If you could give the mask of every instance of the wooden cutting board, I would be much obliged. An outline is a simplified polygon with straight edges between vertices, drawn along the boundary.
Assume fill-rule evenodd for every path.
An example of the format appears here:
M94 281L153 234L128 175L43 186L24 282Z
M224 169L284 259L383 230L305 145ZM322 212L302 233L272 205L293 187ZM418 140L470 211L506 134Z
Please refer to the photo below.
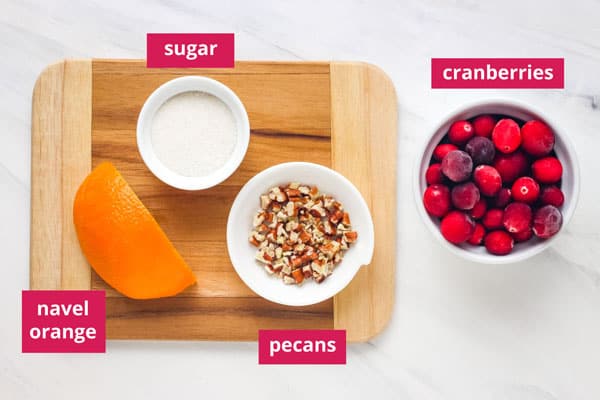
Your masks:
M366 341L383 329L390 317L394 301L395 260L397 105L393 85L384 73L372 65L360 63L237 62L234 69L146 69L142 60L67 60L49 66L39 77L33 92L30 289L106 289L107 338L115 339L257 340L257 329L346 329L348 341ZM369 205L374 219L376 243L372 264L361 270L349 286L331 300L309 307L290 307L274 304L255 295L237 276L228 257L225 240L226 218L235 196L246 181L265 168L285 161L310 161L330 167L342 173L357 186ZM137 150L135 135L137 116L146 98L162 83L182 75L203 75L219 80L238 94L248 111L251 129L250 147L240 168L221 185L205 191L187 192L171 188L156 179L144 165ZM91 169L102 161L112 161L143 201L197 276L199 282L176 297L154 300L133 300L125 298L109 287L91 270L80 250L72 220L72 203L78 186Z

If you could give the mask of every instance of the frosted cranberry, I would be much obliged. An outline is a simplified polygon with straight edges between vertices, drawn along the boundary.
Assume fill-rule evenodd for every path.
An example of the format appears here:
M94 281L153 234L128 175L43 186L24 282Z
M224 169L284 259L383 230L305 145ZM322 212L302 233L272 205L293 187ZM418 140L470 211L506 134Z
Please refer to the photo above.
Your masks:
M551 152L554 146L555 140L554 134L550 128L544 123L538 120L531 120L524 124L521 129L522 143L522 148L528 153L536 157L539 157L547 155Z
M423 198L423 203L428 213L434 216L439 217L443 217L449 211L450 207L450 190L446 186L439 184L433 184L426 189Z
M533 233L537 236L543 239L549 238L556 234L560 230L562 223L562 215L558 208L551 205L545 205L536 211L533 218Z
M471 157L466 152L459 150L453 150L444 157L441 164L442 171L444 175L454 182L463 182L469 178L473 169L473 163Z
M457 208L463 210L471 210L474 206L480 199L480 194L479 190L476 185L472 182L465 182L467 183L459 184L452 188L451 192L451 196L452 204Z
M436 146L433 152L433 156L436 160L440 161L450 152L458 149L457 145L446 143L448 144L440 144Z
M502 208L502 209L512 201L512 194L510 189L508 188L501 188L496 195L492 200L494 207L498 208Z
M472 123L475 135L490 138L492 134L493 129L496 123L495 119L489 115L482 115L475 118Z
M512 237L505 231L498 230L489 233L485 236L484 243L487 250L491 253L497 255L504 255L509 254L512 250L514 245L514 241Z
M539 196L540 190L539 184L533 179L530 177L519 177L514 183L512 187L512 197L517 201L523 202L529 204L531 204L535 202Z
M533 235L533 230L530 228L523 231L519 232L512 233L511 235L515 241L516 242L524 242L529 240Z
M500 119L495 126L492 133L492 141L498 150L503 153L512 153L521 145L521 135L519 126L513 119Z
M484 164L490 164L493 162L495 155L495 149L494 145L490 139L484 137L476 136L469 140L464 150L471 156L475 165Z
M560 188L556 186L552 185L553 186L548 186L543 188L540 195L540 200L542 205L552 205L556 207L562 206L564 202L564 195Z
M457 145L462 145L468 141L474 134L473 126L467 121L461 120L453 123L449 129L448 136L451 142Z
M443 175L441 171L441 164L437 163L429 166L427 170L425 175L427 184L431 185L432 184L436 184L443 183Z
M503 217L504 211L501 209L489 209L485 214L482 220L482 223L486 229L490 230L499 229L503 227Z
M493 167L488 165L481 165L475 168L473 177L475 182L479 188L482 194L488 196L492 196L496 195L502 186L502 180L500 175L497 170Z
M518 151L509 154L497 154L496 158L493 164L500 174L504 183L511 183L517 178L526 174L529 166L527 158L522 152Z
M481 199L477 202L476 202L472 209L470 214L472 218L477 219L477 220L483 217L483 216L487 210L487 203L485 199Z
M471 236L475 228L475 224L471 218L463 212L457 211L451 211L441 220L440 230L445 239L452 243L457 244L467 241Z
M478 223L475 226L473 233L469 239L468 238L468 243L472 244L473 245L481 245L483 241L486 231L482 224Z
M546 184L550 184L558 182L562 176L562 171L563 171L561 162L555 157L546 157L536 160L532 165L532 172L533 176L538 182Z
M515 202L510 204L505 208L503 216L503 225L506 230L511 233L517 233L531 228L532 218L532 211L530 206L521 202Z

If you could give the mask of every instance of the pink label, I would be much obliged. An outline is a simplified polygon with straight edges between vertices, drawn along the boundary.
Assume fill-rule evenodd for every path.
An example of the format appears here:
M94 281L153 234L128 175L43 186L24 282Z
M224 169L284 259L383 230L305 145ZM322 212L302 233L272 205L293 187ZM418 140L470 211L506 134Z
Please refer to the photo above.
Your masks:
M521 88L540 89L564 89L564 58L431 58L431 88L471 89L484 88L511 89Z
M24 290L22 294L22 353L105 353L105 327L106 319L104 291L68 290Z
M346 364L346 330L259 330L258 346L259 364Z
M234 33L216 33L212 34L192 33L185 34L177 33L147 33L147 68L154 68L233 68L235 59L234 54Z

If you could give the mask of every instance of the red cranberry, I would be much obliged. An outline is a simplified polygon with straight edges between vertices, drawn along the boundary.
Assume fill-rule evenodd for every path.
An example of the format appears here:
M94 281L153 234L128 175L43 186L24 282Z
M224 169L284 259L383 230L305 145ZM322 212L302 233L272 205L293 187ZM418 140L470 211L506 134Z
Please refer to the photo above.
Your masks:
M548 186L543 188L541 192L540 199L542 205L552 205L556 207L562 206L564 202L564 195L560 188L556 186L552 185L553 186Z
M538 120L531 120L524 124L521 129L522 143L523 149L528 153L536 157L541 157L547 155L552 151L555 142L555 138L551 129L544 123Z
M452 204L457 208L463 210L471 210L474 206L480 199L480 195L479 190L476 185L472 182L465 182L467 183L460 184L453 187L451 191L451 196Z
M482 220L482 223L486 229L490 230L499 229L503 227L503 216L504 212L500 209L489 209L485 214Z
M494 162L494 166L500 174L504 183L511 183L520 176L526 175L529 165L527 158L521 151L516 151L510 154L498 154Z
M473 233L468 241L468 243L472 244L473 245L481 245L483 241L486 231L482 224L478 223L476 223Z
M497 149L503 153L512 153L521 145L521 135L519 125L514 120L506 118L508 119L501 119L495 126L492 133L492 139Z
M468 141L474 134L473 126L467 121L461 120L453 123L449 129L448 136L451 142L457 145L462 145Z
M436 146L433 152L433 156L435 160L441 161L445 156L445 155L454 150L458 150L458 147L452 144L446 143L448 144L440 144Z
M477 219L477 220L483 217L487 209L487 203L485 199L481 199L477 202L476 202L472 209L470 214L472 218Z
M475 168L473 176L475 182L479 188L482 194L488 196L492 196L496 195L502 186L502 180L500 175L496 169L488 165L481 165Z
M517 242L524 242L529 240L533 235L533 230L530 228L520 232L511 233L512 236L516 243Z
M556 183L561 179L562 175L562 165L560 161L555 157L547 157L536 160L532 165L532 173L534 178L541 183L548 184Z
M443 183L443 175L441 169L441 165L440 163L436 163L429 166L427 170L425 175L427 184L431 185L432 184L438 184Z
M482 115L475 118L472 123L474 130L475 135L490 138L492 134L493 129L496 123L495 119L489 115Z
M536 211L533 218L533 231L535 235L543 239L549 238L556 234L560 230L562 223L562 215L558 208L551 205L545 205Z
M463 182L469 178L473 169L473 163L471 157L466 152L459 150L453 150L444 157L441 164L442 171L444 175L454 182Z
M451 211L441 220L440 230L445 239L452 243L457 244L467 241L471 236L475 228L475 224L469 216L463 212L457 211Z
M531 228L532 218L532 211L530 206L521 202L515 202L510 204L505 208L503 218L503 225L506 230L511 233L518 233Z
M489 233L486 235L484 241L486 249L491 253L497 255L504 255L509 254L512 250L514 245L514 241L512 237L505 231L498 230Z
M519 177L514 183L512 187L512 197L517 201L523 202L528 204L532 204L536 201L538 197L540 192L540 188L538 184L535 180L530 177Z
M434 216L439 217L443 217L449 211L450 207L450 190L446 186L439 184L433 184L426 189L424 194L423 201L424 206L428 213Z
M512 194L510 189L508 188L501 188L493 199L493 203L494 207L503 209L505 207L512 201Z

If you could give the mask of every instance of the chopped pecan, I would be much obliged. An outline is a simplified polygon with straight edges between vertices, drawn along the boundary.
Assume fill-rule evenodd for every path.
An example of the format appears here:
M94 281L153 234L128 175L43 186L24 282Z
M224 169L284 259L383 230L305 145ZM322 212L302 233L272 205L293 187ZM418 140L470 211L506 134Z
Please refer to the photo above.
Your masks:
M291 183L285 186L275 186L266 193L260 196L260 211L253 217L253 230L249 237L250 243L258 248L255 257L264 267L268 273L277 275L287 284L300 284L306 279L312 278L320 284L342 260L344 253L357 238L357 233L352 230L348 213L344 210L343 205L331 196L320 194L317 187L296 183Z

